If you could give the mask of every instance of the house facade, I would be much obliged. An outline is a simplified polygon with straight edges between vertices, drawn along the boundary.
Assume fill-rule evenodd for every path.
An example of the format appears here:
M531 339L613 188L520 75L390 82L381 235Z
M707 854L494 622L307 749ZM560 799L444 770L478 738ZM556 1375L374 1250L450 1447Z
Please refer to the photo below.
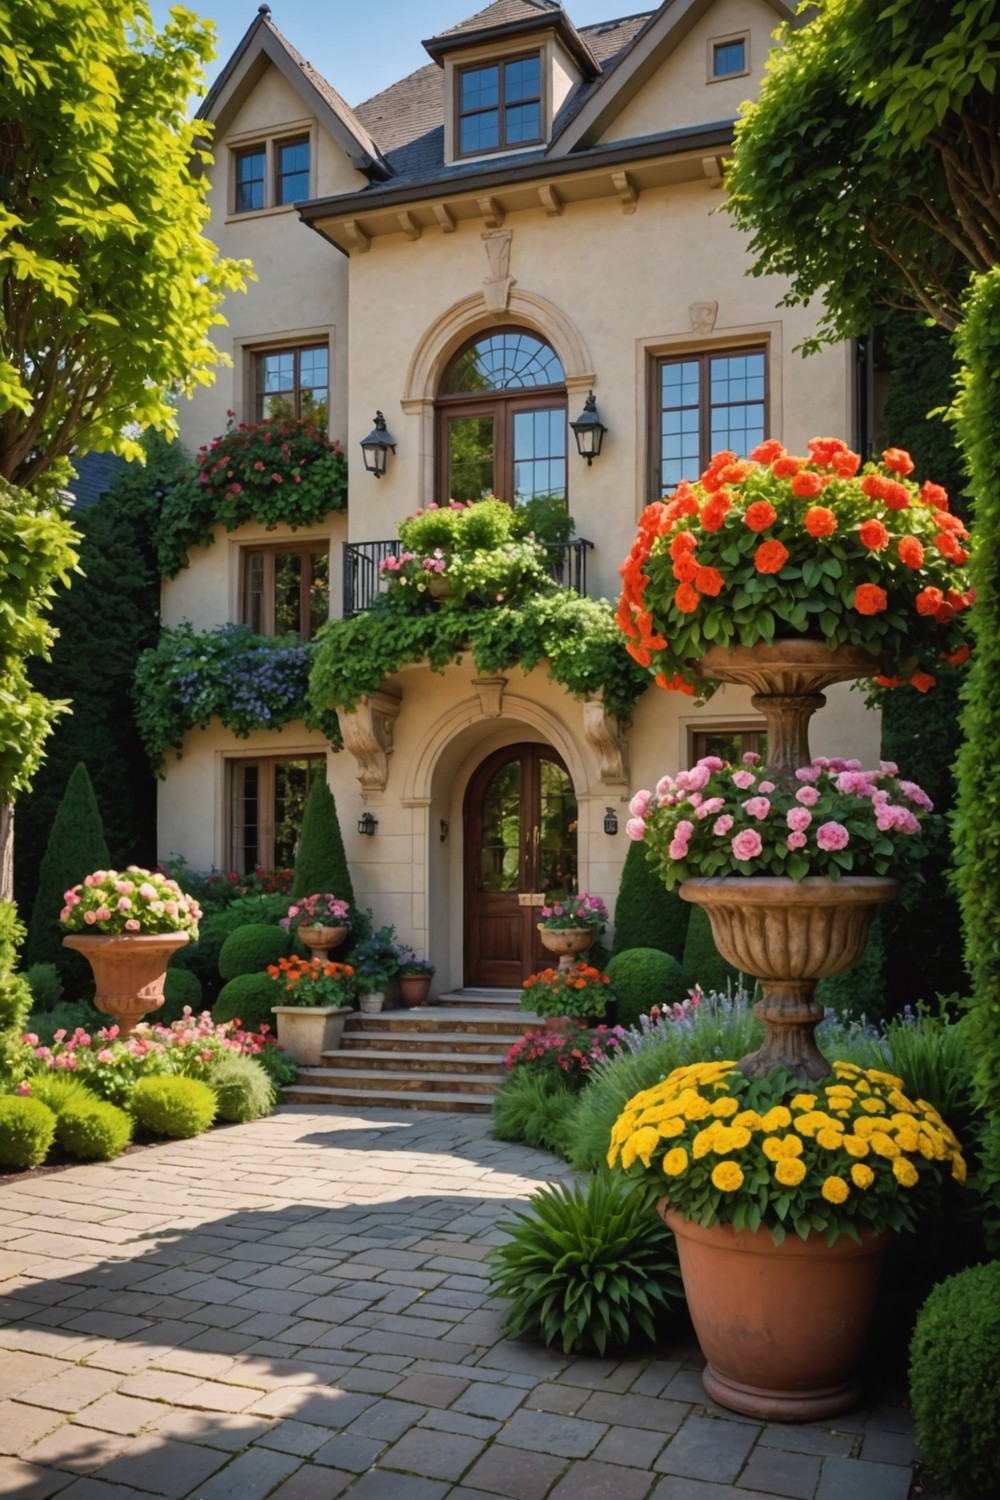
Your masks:
M289 570L335 619L369 603L372 571L403 518L428 505L494 493L513 505L541 494L565 500L577 528L570 563L585 564L587 593L614 601L641 509L726 446L744 454L769 435L798 451L818 432L857 442L866 400L853 347L842 344L805 359L795 350L814 328L808 309L782 307L783 283L750 276L745 242L721 208L723 167L739 106L760 81L776 25L791 15L782 0L680 0L579 30L554 0L502 0L427 42L427 66L353 110L277 30L263 7L203 105L215 128L210 197L213 235L223 252L252 259L258 279L228 306L219 339L233 366L182 412L182 440L193 451L236 421L288 410L324 421L350 457L349 509L306 531L222 530L163 591L163 623L208 629L245 618L264 630L281 614L273 595ZM544 666L483 679L467 659L440 674L413 662L342 719L343 751L300 723L238 739L216 722L188 734L161 787L159 854L182 853L195 868L230 868L287 859L310 778L325 775L335 795L358 899L437 965L439 986L519 983L535 964L534 910L545 890L580 888L613 902L628 844L624 831L631 794L713 748L750 748L763 726L745 689L722 687L705 706L650 686L626 725L554 684ZM812 730L813 749L878 762L879 722L846 685L832 688ZM380 412L393 442L382 478L365 472L358 447ZM581 458L572 429L590 395L605 431L599 456Z

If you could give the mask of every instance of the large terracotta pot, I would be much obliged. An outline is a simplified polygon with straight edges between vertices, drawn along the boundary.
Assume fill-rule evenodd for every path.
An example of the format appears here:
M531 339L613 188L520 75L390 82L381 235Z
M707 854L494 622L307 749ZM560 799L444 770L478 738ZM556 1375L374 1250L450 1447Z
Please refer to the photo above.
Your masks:
M706 1229L685 1219L662 1199L656 1206L676 1238L685 1293L694 1328L707 1363L702 1379L707 1394L721 1405L765 1421L819 1421L850 1409L862 1393L855 1373L873 1311L888 1235L862 1229L860 1245L845 1235L829 1247L823 1235L811 1235L804 1241L792 1233L778 1246L767 1228L754 1233L719 1224Z
M304 1007L276 1006L271 1009L276 1018L278 1043L295 1061L304 1066L319 1066L324 1053L340 1047L346 1019L352 1012L350 1007Z
M572 967L574 960L591 946L594 940L595 934L593 928L549 928L539 922L538 929L542 944L549 952L560 955L558 967L562 972Z
M347 936L348 929L347 925L329 926L312 926L302 925L298 930L298 936L309 949L311 958L326 961L329 951L340 945Z
M760 1076L779 1064L807 1079L817 1080L829 1076L831 1067L816 1046L813 1032L825 1013L813 996L818 979L842 972L864 952L875 907L898 896L899 882L886 877L844 877L835 882L822 877L808 877L798 882L779 876L689 878L678 887L681 897L706 909L716 946L729 963L760 980L763 996L754 1011L769 1029L760 1049L740 1060L740 1069L750 1077Z
M166 969L172 954L190 940L187 931L152 935L138 934L105 935L101 934L69 934L63 937L63 946L82 953L89 962L95 978L96 990L93 1003L98 1011L111 1017L118 1025L122 1035L129 1035L143 1016L163 1006Z

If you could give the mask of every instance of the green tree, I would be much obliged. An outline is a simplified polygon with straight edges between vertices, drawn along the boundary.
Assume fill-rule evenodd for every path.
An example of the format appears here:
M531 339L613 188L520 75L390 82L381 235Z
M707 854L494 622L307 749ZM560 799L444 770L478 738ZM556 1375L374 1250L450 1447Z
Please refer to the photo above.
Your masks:
M740 227L750 233L755 273L789 276L788 306L821 296L824 308L819 337L836 339L866 330L879 306L920 310L948 329L956 328L968 280L1000 262L1000 182L996 162L1000 12L999 0L818 0L808 22L785 27L756 101L745 107L737 128L735 158L728 176L729 206Z
M294 868L292 896L302 896L328 892L355 907L355 899L334 798L324 779L317 779L314 783L304 812Z
M242 288L246 266L220 257L205 236L204 122L187 120L187 100L201 85L203 63L212 56L212 28L179 6L160 35L155 31L146 0L47 0L43 5L0 0L0 61L6 78L0 144L0 289L4 303L0 338L0 476L25 489L61 482L71 452L98 449L139 456L134 427L176 431L175 387L187 393L209 382L220 357L209 336L225 292Z
M0 897L12 889L12 805L30 782L59 707L28 687L24 659L47 651L46 611L55 579L66 583L75 535L62 513L44 507L70 473L69 454L97 449L141 457L135 432L147 427L175 432L174 389L190 392L209 381L221 357L209 337L225 292L243 287L244 265L221 258L201 231L206 217L203 126L187 120L187 99L201 82L203 62L211 55L211 29L180 6L157 35L146 0L47 0L43 5L0 0L0 60L5 82L0 146L0 580L5 611L0 630Z
M112 865L155 862L155 782L136 727L131 686L140 653L157 645L159 576L152 530L160 505L156 490L172 483L186 470L186 458L180 446L151 431L141 439L148 462L122 465L102 498L78 512L79 572L68 591L60 591L51 616L57 634L50 661L40 661L30 670L33 688L49 700L71 700L71 711L58 720L30 790L19 799L15 824L15 891L22 910L30 913L47 835L72 770L79 761L87 767L101 811Z
M29 787L42 756L42 747L55 719L68 705L49 699L32 687L27 674L27 660L47 654L53 638L49 617L57 581L68 584L68 573L78 557L72 548L77 536L66 519L54 508L0 479L0 758L0 898L12 894L13 836L13 807L17 797Z
M78 998L86 992L90 979L89 966L81 956L63 947L59 915L64 903L64 893L95 870L107 868L110 862L101 816L86 767L81 763L74 768L53 821L41 867L25 952L26 964L53 963L58 969L67 997Z

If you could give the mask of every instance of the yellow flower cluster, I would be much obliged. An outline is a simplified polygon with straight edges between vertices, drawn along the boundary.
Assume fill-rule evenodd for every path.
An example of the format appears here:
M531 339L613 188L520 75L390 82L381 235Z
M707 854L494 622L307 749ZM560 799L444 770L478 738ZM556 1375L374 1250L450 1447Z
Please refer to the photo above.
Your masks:
M687 1065L629 1101L612 1130L607 1165L629 1170L638 1163L661 1180L672 1204L682 1209L698 1200L701 1212L710 1186L716 1193L716 1211L724 1215L726 1195L743 1194L758 1205L790 1195L802 1211L823 1211L823 1204L852 1215L862 1197L894 1199L945 1167L958 1182L965 1181L966 1167L957 1139L932 1104L906 1097L902 1080L888 1073L840 1062L833 1064L833 1077L782 1100L765 1081L749 1081L730 1061Z

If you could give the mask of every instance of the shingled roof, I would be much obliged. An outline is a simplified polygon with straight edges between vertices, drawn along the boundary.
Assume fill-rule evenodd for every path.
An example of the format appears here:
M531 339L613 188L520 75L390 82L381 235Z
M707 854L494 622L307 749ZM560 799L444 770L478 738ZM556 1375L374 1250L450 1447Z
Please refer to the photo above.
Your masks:
M551 18L553 12L563 12L558 0L495 0L495 2L472 16L436 35L431 41L451 40L466 33L476 32L496 26L536 19L541 12Z
M380 147L392 170L396 185L447 179L477 170L481 164L465 161L446 166L444 159L444 102L440 67L432 62L354 108L355 117ZM594 79L580 86L555 123L556 133L577 110L593 89L614 68L655 13L654 8L641 13L580 28L578 36L601 69ZM551 15L562 7L528 0L500 0L452 31L466 34L472 24L501 10ZM537 147L528 152L512 154L507 160L523 161L544 156L545 149Z

